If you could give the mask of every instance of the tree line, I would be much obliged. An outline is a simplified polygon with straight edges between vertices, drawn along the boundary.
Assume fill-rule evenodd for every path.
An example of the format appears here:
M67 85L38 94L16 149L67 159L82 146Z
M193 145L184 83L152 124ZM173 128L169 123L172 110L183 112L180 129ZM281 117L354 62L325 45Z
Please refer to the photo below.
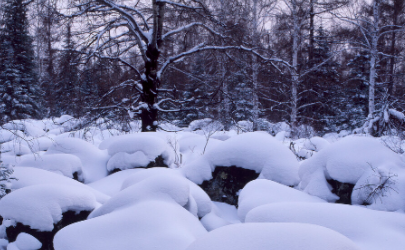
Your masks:
M405 4L403 0L199 0L158 0L136 1L106 0L6 0L1 3L0 38L0 73L1 123L16 119L50 117L70 114L76 117L85 117L90 121L102 117L127 122L133 119L142 119L142 131L155 131L163 120L184 126L197 119L210 118L221 121L227 129L240 120L252 121L255 130L261 130L267 121L273 122L286 121L294 130L303 125L310 125L319 133L353 130L378 135L386 133L402 133L404 104L404 54Z

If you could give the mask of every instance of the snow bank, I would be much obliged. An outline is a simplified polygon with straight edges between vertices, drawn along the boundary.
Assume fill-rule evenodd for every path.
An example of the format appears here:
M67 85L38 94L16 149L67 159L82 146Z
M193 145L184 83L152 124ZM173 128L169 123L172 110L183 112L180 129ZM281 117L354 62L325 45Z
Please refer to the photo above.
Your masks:
M70 186L47 184L40 185L35 185L19 189L12 192L0 200L0 215L5 219L9 219L23 224L29 226L33 229L37 229L41 231L52 231L55 223L56 223L62 219L62 213L70 210L78 212L83 211L90 211L99 206L93 193L86 189L78 186Z
M391 250L403 250L405 243L405 215L401 213L395 213L376 211L355 206L323 203L276 203L258 207L250 211L246 217L246 222L271 222L306 223L326 227L343 235L355 242L361 249L374 250L390 249Z
M201 218L201 222L204 227L209 231L211 231L220 227L236 223L242 223L239 219L237 214L237 210L235 206L227 204L227 203L216 202L212 202L212 211Z
M13 176L18 180L11 180L11 189L15 190L31 186L45 184L50 184L70 186L76 186L79 188L83 188L93 193L96 198L97 202L102 204L106 202L110 197L98 191L79 182L67 177L48 171L36 168L28 167L14 167L14 171Z
M388 166L382 166L377 169L371 169L366 171L356 184L353 190L352 197L352 204L361 205L365 205L369 208L377 210L388 211L398 211L405 212L405 170L396 168L392 169Z
M161 133L139 133L135 134L131 134L118 136L110 138L102 142L99 147L101 150L107 149L112 161L109 165L110 170L114 168L126 169L132 167L126 164L131 164L134 166L138 166L142 164L146 166L145 162L148 160L148 162L154 161L158 156L162 156L166 165L170 166L173 162L174 155L173 151L169 146L167 141L159 137ZM120 155L115 156L116 154Z
M37 239L31 235L26 233L20 233L17 237L15 243L9 243L11 244L15 244L18 250L36 250L41 248L42 247L42 243Z
M263 250L318 250L361 250L353 242L344 236L332 230L320 226L294 223L249 223L247 224L235 224L223 227L210 232L197 240L190 245L186 250L244 250L248 249Z
M61 174L70 178L73 178L73 173L78 173L79 179L81 179L82 169L82 165L80 160L77 156L68 154L48 154L34 157L31 154L30 157L25 157L19 162L17 166L21 166L38 168L57 173Z
M189 205L194 204L195 202L196 210L194 214L201 218L211 211L211 200L207 194L198 186L194 183L184 177L181 172L175 169L161 168L153 168L140 171L132 175L125 180L122 185L122 189L124 190L130 187L150 178L154 178L156 177L169 179L173 175L176 179L180 178L179 182L185 182L189 191Z
M160 249L171 250L183 250L194 241L206 233L206 231L197 219L186 210L177 204L158 200L150 200L130 206L108 214L70 225L62 229L55 235L54 242L54 246L55 250L87 250L91 249L104 250L118 249L121 250L131 250L135 249L150 250Z
M238 214L241 221L245 221L246 214L251 210L262 205L283 202L298 202L321 203L325 202L325 201L317 197L309 195L303 192L269 180L255 180L250 182L244 187L240 193L238 203Z
M356 184L366 171L385 165L389 165L391 169L404 167L404 163L399 156L381 144L378 140L372 138L351 136L342 139L332 144L319 152L309 159L302 162L299 172L301 180L299 188L312 195L317 196L328 201L334 201L339 198L330 192L331 189L325 179L333 179L343 183L347 183Z
M129 169L118 172L117 172L97 181L87 184L89 186L96 190L97 190L107 195L112 197L120 191L123 183L128 177L142 170L143 169Z
M104 177L108 174L106 166L108 161L109 157L106 151L100 150L93 145L83 140L75 138L57 138L52 146L48 150L46 154L69 154L77 156L81 161L82 164L83 178L86 184L100 179Z
M235 166L247 169L253 170L260 174L259 178L270 179L286 185L295 185L299 182L298 175L298 163L293 153L274 138L266 133L259 132L247 133L233 137L210 149L202 156L186 164L182 169L187 177L191 180L197 183L201 183L212 178L211 172L218 166Z

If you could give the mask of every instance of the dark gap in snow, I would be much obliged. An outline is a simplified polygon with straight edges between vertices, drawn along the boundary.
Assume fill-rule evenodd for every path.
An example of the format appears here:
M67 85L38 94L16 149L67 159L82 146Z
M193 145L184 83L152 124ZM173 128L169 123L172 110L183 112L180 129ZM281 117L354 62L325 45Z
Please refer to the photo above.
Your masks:
M330 179L326 181L332 186L332 188L331 192L337 195L340 199L336 201L336 203L349 204L351 204L351 197L353 189L355 185L348 183L343 183L336 180Z
M146 169L150 168L159 167L164 167L168 168L168 165L164 163L164 159L162 155L158 155L160 156L156 157L154 161L149 162L147 166L143 167L137 167L140 168ZM108 173L110 175L121 171L123 169L117 168L114 169ZM130 168L133 169L135 168Z
M151 161L146 167L146 168L161 167L169 167L164 163L164 159L162 155L159 155L159 156L155 158L155 161Z
M241 189L249 182L253 180L258 178L259 174L252 170L242 168L234 166L229 167L217 166L212 174L213 178L211 180L205 181L199 186L208 194L212 201L224 202L233 205L237 206L238 200L238 194Z
M53 245L53 239L56 233L61 229L73 223L81 221L86 220L91 211L81 211L78 213L74 211L68 211L62 214L62 219L58 223L54 224L54 229L51 231L39 231L35 229L31 229L30 227L23 224L19 222L15 226L11 226L6 228L6 232L9 242L15 241L18 235L22 232L28 233L33 236L41 242L43 246L38 250L54 250Z
M81 182L83 181L79 180L79 174L77 171L73 173L73 179L77 181Z

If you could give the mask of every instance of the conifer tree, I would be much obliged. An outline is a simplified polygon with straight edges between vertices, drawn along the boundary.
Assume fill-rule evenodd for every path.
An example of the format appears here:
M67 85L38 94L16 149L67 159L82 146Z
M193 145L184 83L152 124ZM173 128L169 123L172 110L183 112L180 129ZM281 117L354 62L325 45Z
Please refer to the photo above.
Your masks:
M40 118L41 112L39 97L41 92L39 87L35 70L34 57L34 53L32 47L32 41L28 31L27 8L26 3L22 0L5 0L3 7L3 18L0 33L0 101L0 121L3 123L13 119Z

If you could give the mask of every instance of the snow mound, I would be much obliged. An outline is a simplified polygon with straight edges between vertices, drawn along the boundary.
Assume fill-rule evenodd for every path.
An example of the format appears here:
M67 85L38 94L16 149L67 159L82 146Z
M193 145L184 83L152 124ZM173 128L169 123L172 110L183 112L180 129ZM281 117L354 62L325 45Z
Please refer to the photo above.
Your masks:
M111 197L118 193L121 189L123 182L130 176L144 169L129 169L114 173L100 180L93 182L87 185Z
M305 149L314 151L318 152L326 147L331 144L325 139L317 136L306 140L304 144Z
M270 204L258 207L250 211L246 217L246 222L269 222L306 223L325 227L335 231L347 237L357 244L361 249L374 250L390 249L391 250L403 250L405 243L405 215L401 213L395 213L376 211L356 206L322 203L324 204L314 203L278 203L274 204Z
M20 250L36 250L41 248L42 247L42 243L37 239L31 235L26 233L20 233L17 237L15 243L16 247Z
M19 162L17 166L21 166L38 168L53 172L58 173L70 178L73 178L73 173L78 173L79 179L81 179L82 169L82 165L80 160L77 156L68 154L46 154L46 155L34 157L26 157Z
M149 162L154 161L158 156L162 156L166 165L170 166L173 162L173 151L165 140L159 137L160 133L155 134L147 133L139 133L135 134L131 134L118 136L110 138L102 142L99 147L101 150L107 149L109 155L113 157L111 159L112 163L109 163L109 168L116 167L125 167L120 169L126 169L132 166L127 164L138 165L147 161ZM119 153L122 153L117 156L114 156ZM137 152L141 153L136 154ZM142 166L148 165L146 164Z
M136 153L130 154L123 152L116 153L116 154L111 157L107 164L107 170L109 171L113 171L114 169L118 169L123 170L130 169L147 166L149 164L150 160L142 151L137 151Z
M253 170L260 174L259 178L268 179L287 185L294 185L298 184L298 163L293 153L274 138L266 133L260 132L247 133L233 137L206 151L204 155L186 164L182 169L187 178L197 183L201 183L212 178L211 172L213 172L216 166L224 166L226 167L235 166L247 169Z
M104 177L108 174L106 166L108 161L109 157L106 151L100 150L93 145L83 140L75 138L57 138L52 146L48 150L46 154L69 154L77 156L81 160L82 166L83 178L85 183L89 183L100 179Z
M405 170L396 168L392 169L388 166L382 166L377 169L371 169L366 171L358 181L353 189L352 198L352 204L359 205L365 205L369 208L377 210L388 211L405 211Z
M239 219L237 214L237 210L235 206L227 204L227 203L216 202L212 202L212 211L201 218L201 222L204 227L209 231L211 231L220 227L236 223L242 223Z
M60 230L54 237L54 246L55 250L87 250L91 249L104 250L118 249L121 250L131 250L135 249L150 250L160 249L171 250L183 250L194 241L206 233L206 231L196 217L192 215L186 210L177 204L160 200L148 200L101 216L77 223L72 224Z
M70 186L46 184L42 184L19 189L12 192L0 200L0 215L5 219L9 219L23 224L29 226L33 229L37 229L41 231L52 231L55 223L56 223L62 219L62 213L70 210L75 212L86 211L90 211L99 206L93 193L86 189L78 186Z
M11 189L15 190L31 186L45 184L50 184L70 186L76 186L79 188L83 188L93 193L96 198L97 202L102 204L106 202L110 197L92 188L70 178L48 171L36 168L28 167L14 167L14 171L13 176L18 180L11 180Z
M303 161L300 167L299 172L301 180L299 188L312 195L317 196L328 201L335 201L339 198L331 192L331 189L325 179L332 179L344 183L356 184L366 171L389 165L391 169L400 168L404 168L404 163L399 156L384 146L376 139L364 137L348 136L330 145L319 152L309 159Z
M170 178L173 176L179 178L188 185L189 193L189 205L195 204L197 210L192 212L199 217L202 217L211 212L211 200L207 194L197 185L184 177L181 172L175 169L161 168L152 168L150 169L146 169L138 172L129 177L124 181L122 185L122 189L124 190L130 187L150 178L154 178L160 176L159 178Z
M244 250L248 249L263 250L318 250L361 250L353 242L344 236L332 230L320 226L294 223L249 223L247 224L235 224L223 227L210 232L197 240L190 245L186 250Z
M325 202L325 201L317 197L309 195L303 192L269 180L255 180L250 182L244 187L240 193L238 203L238 214L241 221L245 221L246 214L251 210L262 205L283 202L298 202L321 203Z

